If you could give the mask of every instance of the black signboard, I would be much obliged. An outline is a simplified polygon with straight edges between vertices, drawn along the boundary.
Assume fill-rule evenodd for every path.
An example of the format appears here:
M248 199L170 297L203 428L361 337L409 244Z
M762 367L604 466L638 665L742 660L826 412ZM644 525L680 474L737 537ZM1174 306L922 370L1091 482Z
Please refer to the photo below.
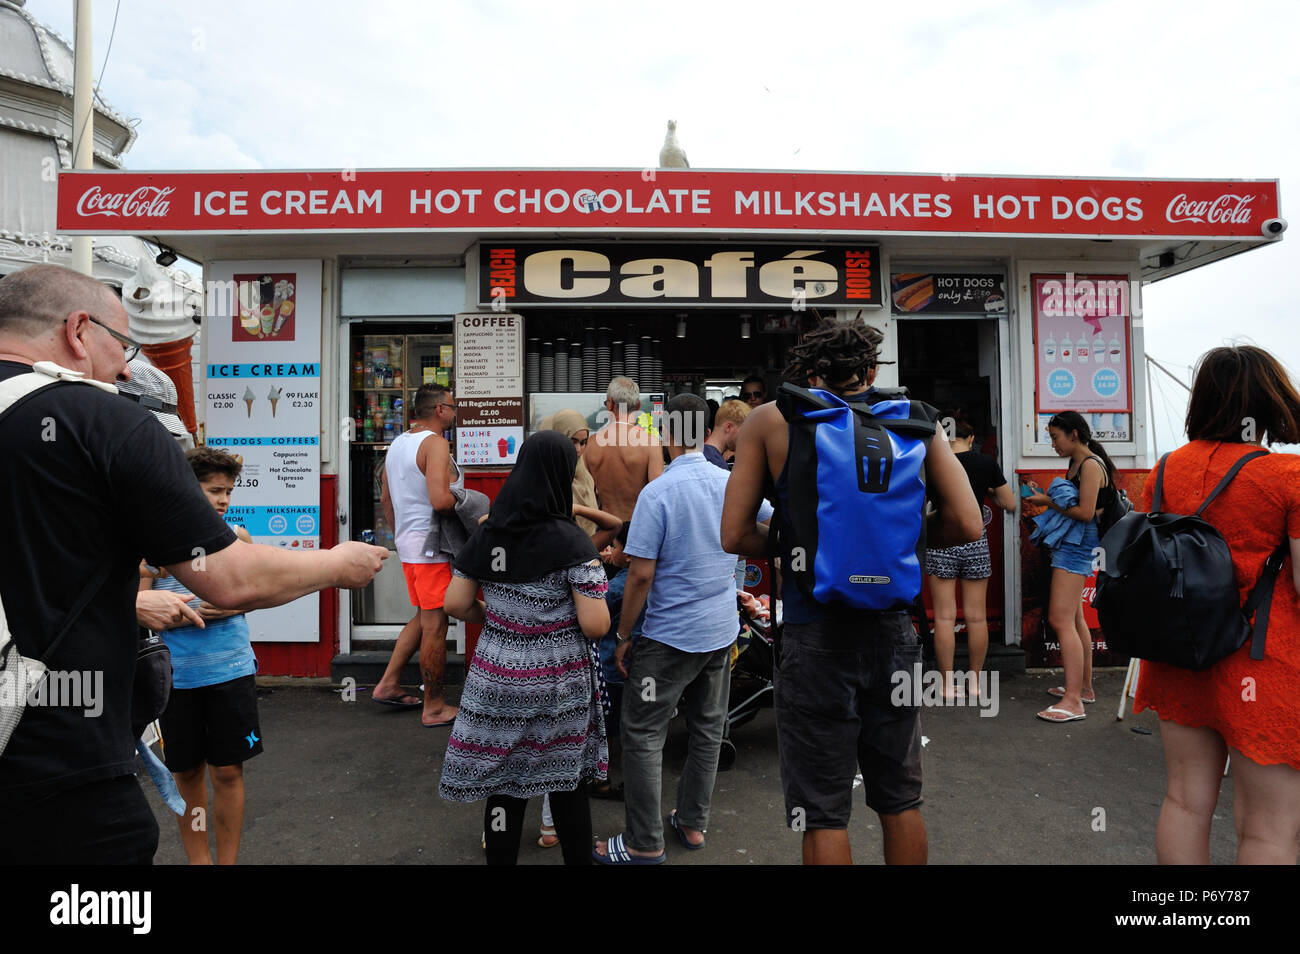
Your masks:
M892 313L896 315L921 314L926 313L940 315L973 315L999 317L1008 314L1004 274L906 272L891 272L891 299Z
M501 310L527 305L594 304L647 307L782 305L801 308L881 306L881 291L878 245L776 245L740 242L696 245L511 243L481 243L479 247L479 303Z

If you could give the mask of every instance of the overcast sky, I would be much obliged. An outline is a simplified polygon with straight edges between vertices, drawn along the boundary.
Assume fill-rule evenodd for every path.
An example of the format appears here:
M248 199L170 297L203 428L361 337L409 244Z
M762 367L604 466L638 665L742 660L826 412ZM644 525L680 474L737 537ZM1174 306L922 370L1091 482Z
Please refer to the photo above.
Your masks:
M1208 178L1281 179L1282 214L1300 220L1287 199L1300 180L1300 3L1287 2L909 2L712 3L657 0L651 3L398 2L131 0L122 4L101 91L117 110L140 120L139 139L125 160L134 169L655 166L666 119L677 118L679 137L694 167ZM1197 355L1227 340L1253 341L1300 371L1300 339L1293 283L1300 274L1300 227L1284 241L1150 286L1144 300L1148 352L1188 380ZM1173 410L1157 391L1156 423L1162 451L1181 439L1182 391L1163 379ZM28 12L71 39L73 0L28 0ZM94 0L95 75L105 60L116 2Z

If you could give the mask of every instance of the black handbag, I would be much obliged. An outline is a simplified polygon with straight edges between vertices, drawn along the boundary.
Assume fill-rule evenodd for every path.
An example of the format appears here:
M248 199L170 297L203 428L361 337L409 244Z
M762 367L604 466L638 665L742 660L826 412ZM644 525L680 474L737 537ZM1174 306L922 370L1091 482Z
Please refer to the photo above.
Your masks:
M131 717L133 736L138 739L142 736L146 727L161 716L166 709L169 701L173 672L169 648L160 636L141 627L138 645L135 675L132 688Z

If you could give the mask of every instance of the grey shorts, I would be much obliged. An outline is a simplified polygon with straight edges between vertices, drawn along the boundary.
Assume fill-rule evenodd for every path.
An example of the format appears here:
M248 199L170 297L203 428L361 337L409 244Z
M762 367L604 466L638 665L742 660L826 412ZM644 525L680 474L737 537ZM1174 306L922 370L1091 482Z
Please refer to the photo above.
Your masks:
M912 678L913 667L921 662L921 645L908 613L891 613L859 616L854 623L832 622L785 625L775 683L775 702L782 777L788 823L796 830L846 829L850 817L855 773L861 770L866 806L881 814L897 814L922 804L921 733L918 706L893 705L894 673L901 672Z

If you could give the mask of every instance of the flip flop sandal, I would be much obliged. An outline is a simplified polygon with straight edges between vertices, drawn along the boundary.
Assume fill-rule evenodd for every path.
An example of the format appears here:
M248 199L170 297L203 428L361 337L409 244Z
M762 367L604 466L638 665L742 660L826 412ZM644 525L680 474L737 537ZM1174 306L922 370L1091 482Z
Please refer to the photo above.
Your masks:
M601 855L593 844L592 851L593 860L600 864L607 865L637 866L656 865L664 863L666 859L666 851L657 856L649 856L633 855L628 851L624 839L624 834L620 833L609 839L607 843L607 854Z
M1082 720L1087 718L1085 713L1075 714L1063 709L1056 707L1050 707L1043 712L1050 713L1055 713L1064 717L1062 718L1056 718L1046 715L1042 712L1036 713L1036 717L1041 720L1053 723L1063 723Z
M556 829L553 827L548 828L544 826L539 829L540 835L537 842L539 847L546 849L557 847L560 843ZM549 843L546 839L552 839Z
M404 693L394 698L382 699L372 696L371 697L375 703L388 707L402 709L420 708L423 704L423 700L413 694L408 693ZM404 700L414 700L409 702Z
M1064 687L1058 686L1047 690L1048 694L1056 698L1063 698L1065 692ZM1080 697L1085 705L1096 703L1096 695L1094 689L1093 698L1089 699Z
M705 842L702 841L698 844L691 843L688 839L687 834L680 825L676 813L676 809L667 816L666 820L669 826L674 832L683 846L689 850L699 850L705 847Z

